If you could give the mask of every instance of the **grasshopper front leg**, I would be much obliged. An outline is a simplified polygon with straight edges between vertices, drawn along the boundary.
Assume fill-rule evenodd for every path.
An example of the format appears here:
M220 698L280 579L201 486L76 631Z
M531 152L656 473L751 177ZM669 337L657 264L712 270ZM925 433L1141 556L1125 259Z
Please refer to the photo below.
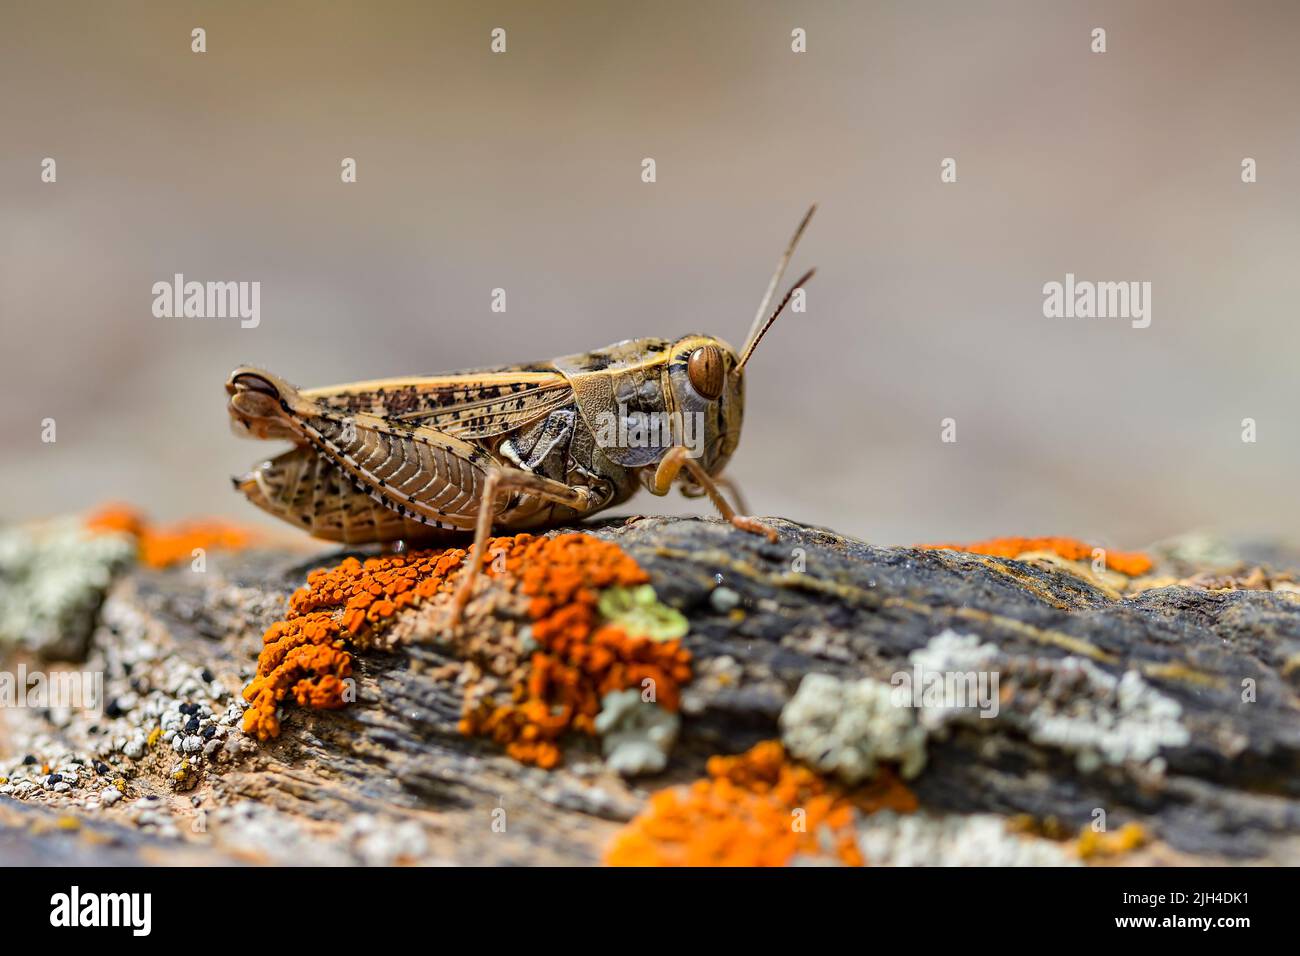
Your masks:
M683 468L687 469L693 481L703 489L723 518L739 529L766 536L771 543L779 539L776 531L751 517L740 515L727 501L714 478L690 454L690 450L684 446L675 446L667 452L656 468L651 488L652 494L663 495L667 493Z
M464 609L472 596L482 563L487 542L491 532L494 509L497 496L504 491L519 491L581 511L587 511L592 499L590 492L582 488L575 488L558 481L517 469L493 468L487 471L477 512L475 536L460 583L453 597L451 625L460 624Z
M725 475L716 475L713 479L719 490L725 493L730 499L736 511L742 514L748 514L750 510L741 489L735 480ZM706 496L706 491L702 488L693 488L689 490L683 486L682 493L689 498L696 498Z

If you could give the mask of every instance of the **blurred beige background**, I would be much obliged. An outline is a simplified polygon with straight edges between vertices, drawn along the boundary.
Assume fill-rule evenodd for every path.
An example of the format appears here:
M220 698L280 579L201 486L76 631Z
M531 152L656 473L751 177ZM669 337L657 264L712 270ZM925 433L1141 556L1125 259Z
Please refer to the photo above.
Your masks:
M739 343L782 244L811 199L822 205L793 269L818 265L806 313L781 320L751 363L745 436L732 468L759 514L783 514L891 544L1008 534L1067 533L1122 547L1193 527L1285 536L1300 531L1293 489L1300 452L1296 399L1300 126L1300 9L1294 3L756 3L39 3L0 1L0 315L3 321L0 519L19 520L125 498L166 519L207 512L262 522L227 479L276 449L229 435L222 382L241 361L267 366L302 386L549 357L640 335L708 331ZM178 271L192 279L261 281L262 325L246 331L234 320L154 319L151 286ZM1044 319L1041 287L1069 271L1084 279L1151 281L1154 321L1143 331L1120 319ZM637 499L632 510L688 512L695 502ZM507 28L508 54L489 53L489 30ZM340 183L342 157L358 159L359 183ZM939 162L956 157L959 182L940 184ZM1108 53L1089 52L1092 27L1108 30ZM1244 156L1258 160L1259 183L1239 181ZM207 29L208 53L190 53L192 27ZM58 184L39 182L44 156L57 160ZM509 312L490 312L490 290L507 289ZM790 53L792 28L807 29L808 53ZM644 156L658 160L658 183L639 181ZM40 443L40 421L57 419L57 444ZM1258 443L1241 442L1242 418L1258 420ZM956 418L958 442L940 442L942 418Z

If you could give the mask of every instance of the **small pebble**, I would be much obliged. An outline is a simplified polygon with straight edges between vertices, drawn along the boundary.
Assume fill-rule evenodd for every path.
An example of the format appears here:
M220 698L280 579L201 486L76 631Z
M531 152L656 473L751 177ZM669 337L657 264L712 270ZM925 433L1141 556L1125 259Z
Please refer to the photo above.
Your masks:
M730 588L723 586L718 586L710 592L710 602L715 611L722 613L727 613L736 608L740 603L741 599L739 594Z

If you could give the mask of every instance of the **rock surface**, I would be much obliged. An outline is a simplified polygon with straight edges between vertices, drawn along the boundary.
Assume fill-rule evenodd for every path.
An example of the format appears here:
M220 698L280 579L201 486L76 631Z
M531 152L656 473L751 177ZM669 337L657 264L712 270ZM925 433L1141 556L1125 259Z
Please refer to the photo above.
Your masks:
M708 758L781 736L781 712L810 672L891 686L892 675L933 667L998 674L997 717L923 707L924 766L909 782L926 814L1024 816L1075 835L1104 813L1108 830L1139 822L1151 841L1124 862L1300 863L1300 594L1254 587L1299 561L1280 548L1266 554L1271 572L1207 566L1205 556L1166 553L1163 586L1117 589L1112 578L1059 562L996 558L953 551L871 546L822 530L770 518L781 537L775 544L709 519L640 519L585 529L620 544L648 573L660 599L686 616L695 677L685 690L677 741L663 773L628 781L606 768L596 739L575 738L554 771L520 765L490 742L460 734L461 689L437 675L450 660L436 643L405 640L390 650L356 654L357 701L339 712L285 707L282 735L262 744L239 731L240 691L254 672L262 637L309 569L342 557L265 549L209 556L205 571L132 569L119 575L99 610L85 670L103 672L108 707L102 716L17 707L0 712L0 861L19 864L314 863L595 864L619 827L642 809L651 791L700 778ZM475 602L474 613L491 613L491 601Z

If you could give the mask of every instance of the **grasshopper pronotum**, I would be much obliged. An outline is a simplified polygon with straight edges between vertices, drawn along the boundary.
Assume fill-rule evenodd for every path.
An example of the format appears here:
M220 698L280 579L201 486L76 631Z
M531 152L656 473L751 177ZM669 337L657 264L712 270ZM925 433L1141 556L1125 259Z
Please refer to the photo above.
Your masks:
M759 341L814 270L800 278L771 313L768 309L796 245L816 207L804 217L778 263L740 353L718 338L694 334L671 341L647 337L545 362L300 390L272 374L249 366L234 370L226 383L233 429L240 435L293 441L295 447L234 482L254 504L318 537L352 544L423 539L474 529L472 556L452 603L457 618L471 595L491 528L516 532L577 520L628 500L640 486L662 496L680 479L685 494L707 494L723 517L739 528L776 539L776 531L736 511L723 494L721 473L737 446L743 417L743 370Z

